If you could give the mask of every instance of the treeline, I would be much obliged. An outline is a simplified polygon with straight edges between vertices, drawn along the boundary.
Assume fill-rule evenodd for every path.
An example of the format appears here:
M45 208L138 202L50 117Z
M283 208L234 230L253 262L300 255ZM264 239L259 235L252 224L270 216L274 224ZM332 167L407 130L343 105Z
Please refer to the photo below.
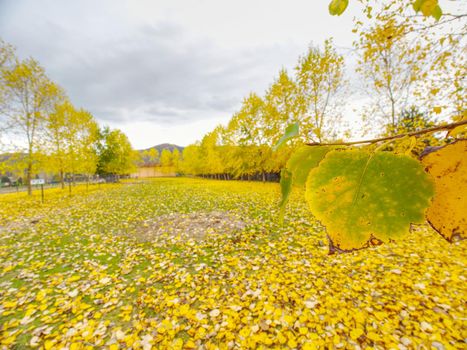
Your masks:
M74 106L63 89L51 80L37 61L31 58L21 60L16 57L13 47L0 40L0 139L3 152L0 168L0 173L8 173L22 179L28 187L28 192L31 193L31 181L38 173L54 174L63 187L66 181L73 181L77 175L89 177L95 174L104 175L111 174L115 175L126 174L132 171L136 156L125 134L117 129L111 130L107 127L100 128L90 111Z
M182 173L218 178L230 178L272 180L278 179L278 174L296 143L286 147L275 153L271 152L273 145L279 140L288 124L299 123L301 132L301 141L305 142L311 138L321 141L337 138L340 130L342 90L345 84L344 77L344 59L333 46L332 41L328 40L324 43L324 48L310 47L306 55L299 59L293 76L289 75L286 70L281 70L277 78L262 97L255 93L251 93L244 99L240 110L233 115L228 125L218 127L204 136L201 142L186 147L183 152L183 159L179 168Z
M4 146L1 174L9 171L24 175L29 186L31 178L41 171L55 173L63 184L65 178L79 175L130 173L135 165L152 165L174 169L180 173L226 179L234 178L271 180L276 179L292 151L302 143L346 140L350 135L349 120L345 115L345 108L354 98L362 102L357 111L363 121L362 129L376 135L389 135L422 129L438 121L457 120L466 117L466 89L467 65L465 51L465 14L451 15L445 14L438 21L422 16L415 16L404 0L390 0L363 5L363 19L356 19L354 28L355 38L352 54L357 62L356 70L349 74L346 64L348 57L339 52L330 38L319 46L310 46L305 54L299 58L292 72L282 69L267 90L262 95L252 92L246 97L227 125L221 125L205 135L200 141L185 148L180 158L179 151L158 153L154 150L136 155L123 132L99 127L91 114L84 109L73 106L63 89L49 79L41 66L34 59L18 60L11 46L0 42L0 141L14 140ZM274 153L273 146L279 139L288 125L298 122L301 136ZM426 145L420 140L414 150L421 150ZM432 138L428 143L436 144L438 139Z
M137 163L138 166L156 166L164 168L169 168L178 169L181 158L181 154L179 149L175 148L171 151L168 149L162 149L161 153L156 148L151 148L151 149L140 151L138 156Z
M345 140L350 136L349 123L344 114L346 104L357 98L364 103L357 112L362 119L362 131L369 132L375 136L387 136L426 128L438 121L458 120L466 116L466 87L467 65L463 42L465 30L462 25L463 15L446 15L436 22L431 18L413 15L412 10L405 1L397 0L365 5L363 11L364 18L355 20L354 32L356 37L351 55L356 58L357 64L356 70L349 73L346 69L346 57L338 51L330 38L320 46L311 46L305 54L299 58L292 72L282 69L264 94L250 93L243 101L239 110L233 114L228 124L218 126L204 136L202 140L185 148L178 170L183 173L217 178L264 179L276 179L293 149L304 143L315 142L321 143ZM300 138L274 153L272 148L282 135L289 124L298 123L300 127ZM427 144L435 144L439 142L435 137L427 141L419 141L415 150L422 150ZM349 85L349 75L353 79Z

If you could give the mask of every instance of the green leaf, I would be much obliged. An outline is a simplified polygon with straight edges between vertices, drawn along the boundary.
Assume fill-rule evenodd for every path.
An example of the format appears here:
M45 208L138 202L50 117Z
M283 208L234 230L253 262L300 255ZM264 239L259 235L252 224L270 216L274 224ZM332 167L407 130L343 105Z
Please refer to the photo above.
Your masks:
M289 140L299 135L299 126L298 122L293 124L289 125L286 129L284 134L279 140L273 148L273 152L277 150L281 147Z
M280 221L282 224L286 206L293 185L300 186L304 186L310 170L318 165L321 160L325 157L326 153L336 147L324 146L302 146L294 152L287 162L286 167L281 173L281 181L280 181L282 193L282 198L280 204Z
M280 209L279 219L280 223L283 223L284 216L285 212L285 208L292 189L292 176L291 172L286 169L282 169L281 174L280 184L281 188L281 192L282 196L281 201L279 205Z
M286 167L292 174L292 179L293 185L300 186L305 186L308 175L311 169L315 168L319 163L326 155L330 151L337 147L325 146L302 146L294 152L288 161Z
M422 3L423 5L424 0L418 0L414 1L412 5L414 10L417 12L419 12L421 8Z
M432 14L432 15L438 22L439 20L440 19L442 15L442 11L439 5L438 5L433 9Z
M329 152L316 168L310 172L306 186L306 198L312 213L326 228L329 236L333 243L342 250L359 249L367 245L369 241L375 238L384 242L403 236L409 232L411 223L424 223L424 214L434 192L433 180L425 173L422 165L416 160L404 155L397 155L386 152L371 153L366 151L352 149Z
M332 0L329 5L329 13L332 15L341 15L346 9L348 5L348 0Z
M421 11L424 16L430 16L434 17L438 22L442 15L442 10L440 6L438 4L438 0L417 0L412 3L413 8L416 12L420 12Z

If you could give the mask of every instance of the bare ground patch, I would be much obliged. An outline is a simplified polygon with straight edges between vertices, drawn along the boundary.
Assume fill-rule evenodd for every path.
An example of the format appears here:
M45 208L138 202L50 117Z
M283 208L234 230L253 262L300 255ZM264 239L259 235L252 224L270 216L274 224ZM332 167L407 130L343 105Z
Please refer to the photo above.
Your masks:
M151 241L153 238L163 234L168 234L174 236L180 236L197 240L201 240L205 238L209 235L229 235L241 231L246 228L247 224L244 220L237 215L227 211L213 211L211 212L175 213L165 215L149 220L144 221L142 225L137 230L136 234L139 239L145 241Z

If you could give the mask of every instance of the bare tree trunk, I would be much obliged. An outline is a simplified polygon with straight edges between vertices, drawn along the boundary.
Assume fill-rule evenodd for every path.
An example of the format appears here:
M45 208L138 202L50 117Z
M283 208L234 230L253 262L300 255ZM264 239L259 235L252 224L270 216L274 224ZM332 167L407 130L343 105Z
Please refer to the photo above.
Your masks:
M28 190L28 195L32 195L32 187L31 183L32 171L32 164L30 160L28 163L26 178Z
M65 187L64 178L64 174L63 170L60 170L60 178L61 188L64 189Z

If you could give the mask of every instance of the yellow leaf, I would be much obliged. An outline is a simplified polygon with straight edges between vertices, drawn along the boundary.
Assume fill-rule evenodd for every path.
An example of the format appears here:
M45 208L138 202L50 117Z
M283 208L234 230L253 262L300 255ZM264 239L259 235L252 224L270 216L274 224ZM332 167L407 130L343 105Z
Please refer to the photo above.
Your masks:
M71 344L70 345L69 350L76 350L80 349L81 344L79 343L73 343Z
M451 243L454 237L466 238L467 224L467 140L459 140L423 157L422 162L425 167L427 172L433 176L435 183L435 195L431 205L427 211L427 218L432 227Z
M366 320L366 318L364 314L360 311L356 311L353 316L353 317L357 323L362 324L364 324Z
M16 339L16 335L11 335L13 336L10 336L2 340L1 344L6 345L10 345L14 343Z
M287 343L289 347L294 348L296 348L298 344L297 343L295 339L291 338L292 339L289 339L288 343Z
M350 333L350 337L354 340L357 340L364 332L363 330L359 328L357 328L353 329Z
M189 340L184 344L186 349L195 349L196 345L192 340Z
M287 338L281 333L278 333L277 337L277 341L278 340L280 344L285 344L287 342Z
M178 350L184 349L183 348L183 340L179 338L177 338L177 340L176 338L172 344L171 349Z
M430 16L438 4L438 1L436 0L425 0L422 4L420 8L424 16Z
M17 303L16 301L7 301L3 302L3 307L8 308L12 308L16 307Z
M453 129L448 132L447 136L456 138L460 135L467 134L467 124L465 124L460 126L459 126Z
M315 345L311 342L307 343L306 343L302 346L302 350L313 350L318 349L318 346Z
M82 278L78 275L75 275L71 276L69 279L68 277L68 282L73 282L78 280Z
M47 350L52 349L52 348L54 344L54 342L50 340L46 340L44 343L44 349Z
M380 336L377 333L373 332L368 332L366 335L367 338L373 341L377 341L380 340Z
M41 301L45 298L46 294L46 291L42 290L38 292L36 298L37 301Z
M437 114L440 114L442 112L442 108L443 107L437 106L433 108L433 112Z

